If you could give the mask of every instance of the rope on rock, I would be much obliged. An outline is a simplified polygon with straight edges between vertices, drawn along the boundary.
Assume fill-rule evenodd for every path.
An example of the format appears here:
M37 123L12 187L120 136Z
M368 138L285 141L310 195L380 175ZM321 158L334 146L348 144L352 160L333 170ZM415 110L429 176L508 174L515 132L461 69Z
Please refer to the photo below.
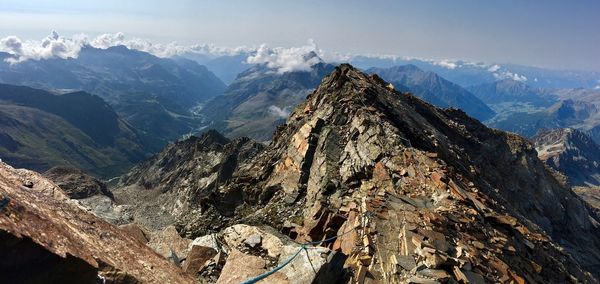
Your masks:
M339 235L334 236L326 239L325 240L308 242L301 245L297 252L278 266L271 270L262 274L242 282L242 284L253 284L259 281L264 279L280 270L289 264L304 250L305 250L311 246L317 245L330 242L336 239L352 232L359 228L361 226L355 226L355 227Z
M275 273L280 270L286 266L299 255L302 250L306 249L306 248L303 244L298 251L296 253L281 264L276 267L270 271L267 272L260 275L247 280L241 283L244 284L251 284L256 283L261 280Z

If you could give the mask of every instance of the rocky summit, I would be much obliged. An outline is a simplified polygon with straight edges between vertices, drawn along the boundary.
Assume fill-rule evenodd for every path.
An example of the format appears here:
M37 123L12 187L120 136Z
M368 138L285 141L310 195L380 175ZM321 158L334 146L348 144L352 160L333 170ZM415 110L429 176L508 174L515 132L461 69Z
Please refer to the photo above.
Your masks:
M229 140L214 132L175 143L122 178L120 187L113 191L118 204L135 204L134 221L157 232L151 246L159 248L168 240L182 248L162 253L202 282L237 283L276 269L262 283L578 283L597 283L600 276L600 215L588 208L578 196L558 181L538 158L534 145L517 135L488 128L459 110L437 108L408 93L402 93L376 75L367 75L343 63L321 81L320 86L294 110L285 124L279 126L270 144L265 146L244 138Z

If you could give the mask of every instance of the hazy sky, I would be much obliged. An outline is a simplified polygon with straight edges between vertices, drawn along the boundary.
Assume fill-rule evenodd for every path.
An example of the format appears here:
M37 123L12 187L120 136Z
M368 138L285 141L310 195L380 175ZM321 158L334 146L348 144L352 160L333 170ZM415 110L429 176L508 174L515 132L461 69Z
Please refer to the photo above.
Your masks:
M281 0L245 1L222 1L180 0L159 1L145 0L60 1L32 0L7 1L0 0L0 37L15 35L23 39L41 39L54 29L63 35L83 33L93 36L104 33L124 32L128 36L143 37L157 42L212 43L219 46L257 45L262 43L285 47L302 45L311 37L323 50L353 53L389 54L437 59L461 59L490 62L526 64L554 68L600 70L600 0L542 1L517 0L489 1L485 0L409 1L285 1Z

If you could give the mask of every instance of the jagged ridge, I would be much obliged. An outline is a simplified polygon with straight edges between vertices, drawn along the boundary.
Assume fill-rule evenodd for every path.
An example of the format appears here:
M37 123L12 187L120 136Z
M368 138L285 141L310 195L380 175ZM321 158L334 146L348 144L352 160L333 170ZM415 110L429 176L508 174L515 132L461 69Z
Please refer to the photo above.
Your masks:
M589 212L575 194L558 183L537 157L533 145L519 136L487 128L458 109L440 110L411 95L397 92L376 75L368 76L348 65L341 65L293 112L286 124L278 129L270 145L255 157L238 164L230 179L221 181L207 189L196 187L195 192L206 190L212 194L199 211L178 218L184 234L201 235L236 223L267 224L298 240L321 240L360 226L357 232L340 237L329 247L349 255L348 265L356 269L357 277L367 268L374 279L388 282L415 281L419 279L468 279L472 282L485 279L491 282L564 282L576 278L588 283L596 281L587 271L600 271L598 216Z

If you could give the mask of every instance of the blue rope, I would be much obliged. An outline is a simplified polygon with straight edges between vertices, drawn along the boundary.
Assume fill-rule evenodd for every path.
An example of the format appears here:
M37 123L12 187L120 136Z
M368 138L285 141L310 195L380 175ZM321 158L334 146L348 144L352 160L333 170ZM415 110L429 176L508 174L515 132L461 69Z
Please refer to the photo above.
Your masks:
M309 242L302 244L298 251L292 256L272 270L247 280L240 284L253 284L275 273L280 270L286 266L299 255L302 250L306 250L307 246L317 245L335 240L337 238L347 234L353 231L359 227L358 225L350 230L339 235L334 236L324 240L319 241L315 241Z
M242 282L242 284L251 284L256 283L261 280L275 273L280 270L286 266L294 259L300 254L300 252L306 248L303 244L298 251L284 262L276 267L272 270Z

